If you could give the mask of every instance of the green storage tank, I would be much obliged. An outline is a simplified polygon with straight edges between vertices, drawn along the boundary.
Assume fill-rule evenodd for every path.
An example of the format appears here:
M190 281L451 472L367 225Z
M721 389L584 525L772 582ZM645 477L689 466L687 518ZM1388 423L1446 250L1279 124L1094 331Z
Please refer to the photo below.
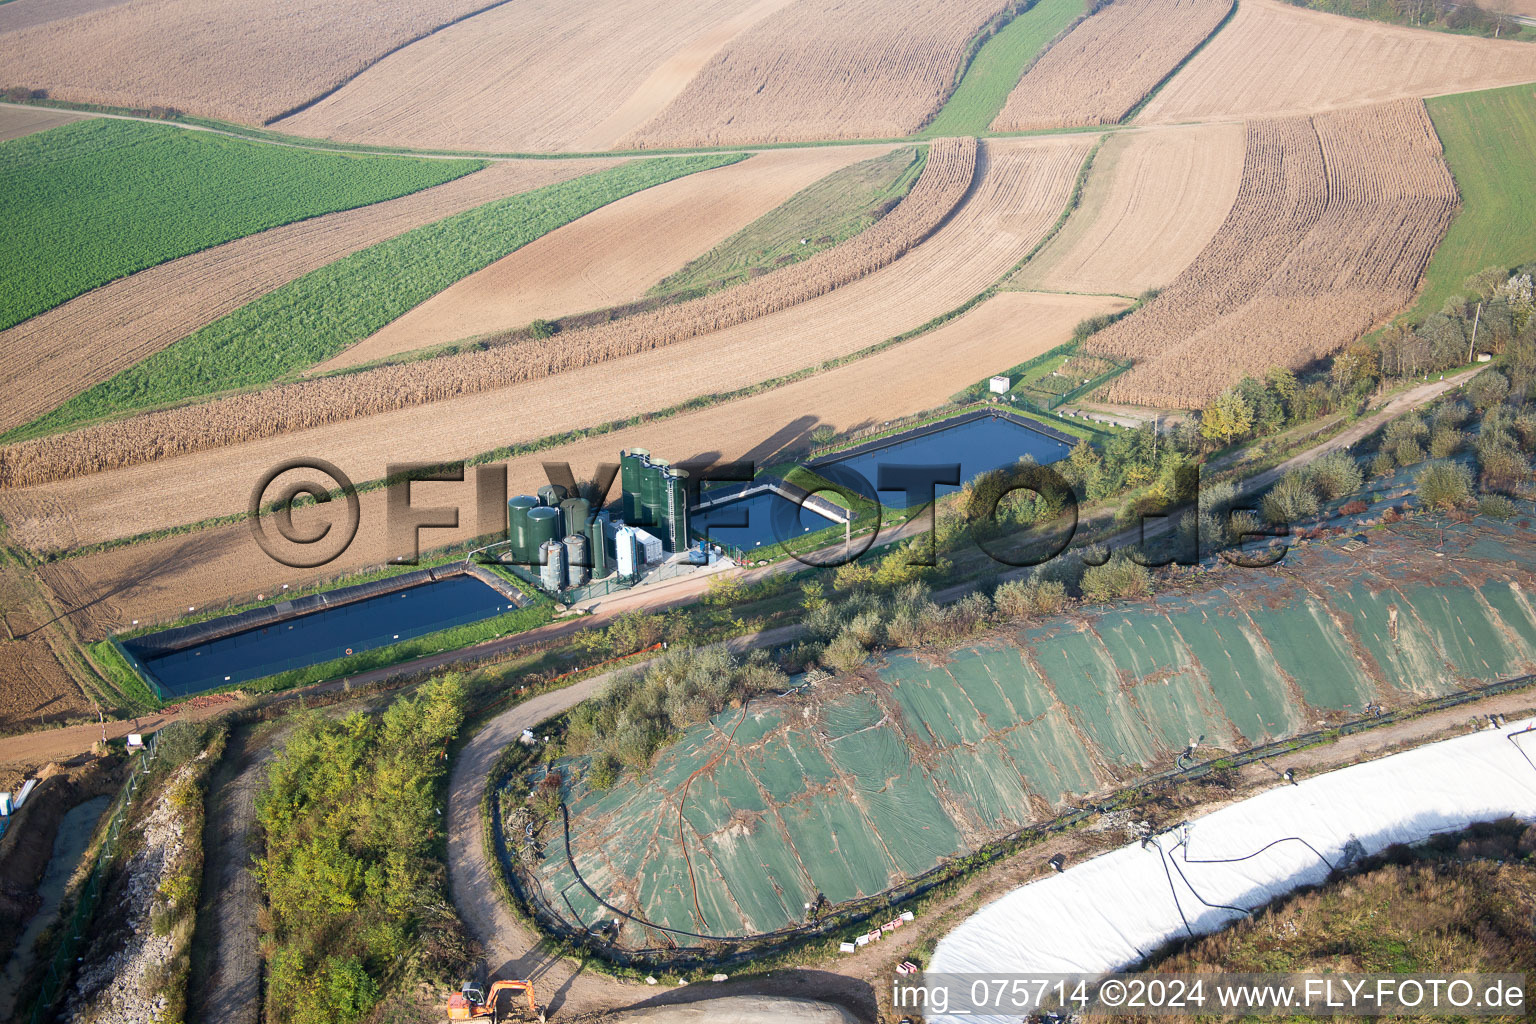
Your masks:
M568 495L565 487L557 484L547 484L537 490L540 503L546 506L557 507Z
M514 562L521 564L530 564L534 560L528 540L528 523L527 514L529 510L538 506L538 499L532 496L522 495L510 499L508 503L508 529L509 551Z
M527 540L531 563L541 564L543 546L547 543L559 544L560 538L560 514L559 509L545 506L528 509L527 516L528 527Z
M666 502L664 538L674 552L685 551L689 545L689 530L687 485L688 475L684 470L668 467L665 473Z
M595 519L590 522L588 527L589 553L591 560L591 579L596 580L602 579L609 575L608 541L606 535L606 521Z
M649 452L644 449L634 448L621 452L621 516L627 522L638 522L640 514L640 503L641 481L645 465L649 458Z
M590 519L590 502L581 498L566 498L561 504L564 536L585 536Z
M666 503L664 472L670 465L666 460L652 459L647 465L641 478L641 504L648 508L664 508Z

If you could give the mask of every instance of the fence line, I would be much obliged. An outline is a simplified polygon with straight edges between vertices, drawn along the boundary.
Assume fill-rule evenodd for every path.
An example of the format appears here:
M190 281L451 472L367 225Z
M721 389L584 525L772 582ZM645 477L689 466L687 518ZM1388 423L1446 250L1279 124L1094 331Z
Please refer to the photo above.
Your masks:
M59 940L59 945L40 984L39 992L30 1018L31 1024L39 1024L60 998L62 986L70 978L85 928L90 924L105 884L107 874L117 850L120 834L141 779L148 774L157 753L159 735L157 731L149 737L142 759L132 769L114 810L90 876L80 889L72 915Z

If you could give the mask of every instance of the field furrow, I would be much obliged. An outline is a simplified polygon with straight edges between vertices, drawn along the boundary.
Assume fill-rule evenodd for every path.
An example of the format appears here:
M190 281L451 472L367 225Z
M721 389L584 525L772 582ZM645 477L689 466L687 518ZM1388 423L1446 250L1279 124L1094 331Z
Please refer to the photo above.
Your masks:
M1081 202L1062 230L1010 283L1015 288L1070 292L1133 294L1171 282L1209 243L1228 215L1241 182L1244 157L1244 129L1239 123L1123 132L1109 138L1096 156Z
M375 334L318 367L317 372L356 366L403 353L526 325L538 318L550 319L638 300L650 286L822 177L853 162L887 152L890 147L847 146L760 153L740 163L684 177L624 198L554 231L438 294Z
M935 140L921 177L906 198L877 224L841 245L727 291L548 339L521 341L416 363L387 366L348 375L314 379L83 429L71 433L15 443L0 450L0 481L12 484L43 481L192 452L533 381L641 352L652 351L793 307L867 275L893 261L931 234L964 196L975 174L977 147L975 139Z
M1049 49L1020 80L991 126L997 132L1118 123L1214 30L1231 9L1232 0L1115 0L1078 24L1064 39Z
M578 478L584 478L598 462L613 462L624 446L645 446L674 459L751 459L763 464L787 447L805 444L811 430L824 423L845 431L928 409L966 386L1068 340L1077 321L1122 307L1122 301L1104 297L1002 293L963 317L892 349L768 392L507 461L510 493L525 493L546 482L541 464L547 460L568 461ZM323 570L300 572L276 564L257 548L246 525L239 524L51 563L40 572L74 615L76 625L95 637L137 618L170 616L190 605L261 592L387 561L383 493L363 493L358 538L340 559ZM475 535L473 474L463 483L414 484L417 504L461 504L461 529L425 531L424 546L445 544ZM409 458L428 450L414 445L395 453L377 437L371 453L358 448L338 454L349 473L394 457ZM424 438L434 451L452 450L451 442Z
M200 328L300 276L388 238L503 197L613 166L612 160L499 162L465 177L394 200L288 224L168 262L92 290L0 334L0 359L12 380L0 405L0 430L27 422Z
M74 547L243 510L263 470L298 452L328 458L357 480L380 478L389 462L450 460L668 407L702 396L731 391L845 355L913 329L960 305L996 281L1033 248L1061 213L1091 138L1069 137L985 143L976 186L961 207L930 239L878 272L792 308L669 346L562 373L556 381L535 381L234 446L0 494L0 509L16 542L40 550ZM892 399L877 374L864 387ZM784 424L799 414L786 408Z
M1243 180L1231 214L1212 242L1169 287L1141 310L1090 338L1089 351L1133 358L1138 365L1108 386L1108 401L1165 406L1199 406L1247 374L1260 375L1276 364L1296 369L1337 350L1407 303L1458 205L1457 193L1423 104L1415 99L1317 116L1250 122Z
M1486 39L1395 26L1292 7L1277 0L1242 0L1235 18L1156 95L1137 119L1144 123L1317 113L1343 107L1407 97L1421 97L1536 81L1536 48L1528 43Z
M791 0L725 0L707 5L681 0L614 0L584 7L579 18L560 0L519 0L479 14L392 54L321 102L275 124L277 128L300 135L374 144L463 149L498 152L542 150L603 150L663 107L724 44Z
M844 138L905 136L917 130L937 112L954 88L957 71L971 37L1005 6L1002 0L797 0L740 35L710 60L687 87L655 118L619 140L620 147L702 146Z

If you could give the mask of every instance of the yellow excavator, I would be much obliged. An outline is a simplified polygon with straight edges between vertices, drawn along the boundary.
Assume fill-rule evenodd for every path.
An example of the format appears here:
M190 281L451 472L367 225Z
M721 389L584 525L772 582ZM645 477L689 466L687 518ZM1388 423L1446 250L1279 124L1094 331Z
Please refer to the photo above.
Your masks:
M538 1008L532 982L523 980L500 980L494 982L485 994L477 985L465 984L460 992L450 997L447 1007L448 1021L492 1020L493 1024L499 1024L502 1019L497 1005L502 993L525 993L531 1018L541 1024L546 1024L546 1014Z

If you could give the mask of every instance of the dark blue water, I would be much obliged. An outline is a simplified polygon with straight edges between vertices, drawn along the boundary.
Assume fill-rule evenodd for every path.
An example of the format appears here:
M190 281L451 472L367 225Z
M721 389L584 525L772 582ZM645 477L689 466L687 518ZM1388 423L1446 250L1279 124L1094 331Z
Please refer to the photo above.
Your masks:
M947 466L959 464L959 479L961 485L985 473L1012 465L1028 454L1041 466L1065 458L1070 452L1069 445L1038 431L1001 417L987 416L864 452L819 463L820 467L837 467L837 473L854 472L866 479L870 490L878 486L880 466ZM905 508L910 504L902 491L880 491L881 504L889 508ZM958 490L959 486L937 485L936 492L939 496Z
M765 491L750 497L716 506L704 512L693 512L690 517L691 529L711 542L748 551L786 541L804 534L840 525L837 521L825 517L809 506L804 506L773 491Z
M344 657L348 652L357 653L513 611L506 597L473 576L457 575L441 580L323 610L162 655L148 655L131 640L124 644L154 677L167 696L182 696Z

